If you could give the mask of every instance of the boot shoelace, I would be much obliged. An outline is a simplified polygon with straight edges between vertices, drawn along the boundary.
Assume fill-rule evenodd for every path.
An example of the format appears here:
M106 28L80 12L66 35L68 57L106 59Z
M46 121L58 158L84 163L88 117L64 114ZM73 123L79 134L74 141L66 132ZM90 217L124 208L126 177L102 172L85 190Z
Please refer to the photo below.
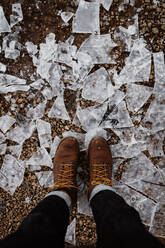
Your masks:
M93 167L92 172L93 170L93 179L91 183L91 185L92 185L95 186L93 185L104 184L110 186L112 186L112 182L111 181L108 177L107 166L106 164L94 164Z

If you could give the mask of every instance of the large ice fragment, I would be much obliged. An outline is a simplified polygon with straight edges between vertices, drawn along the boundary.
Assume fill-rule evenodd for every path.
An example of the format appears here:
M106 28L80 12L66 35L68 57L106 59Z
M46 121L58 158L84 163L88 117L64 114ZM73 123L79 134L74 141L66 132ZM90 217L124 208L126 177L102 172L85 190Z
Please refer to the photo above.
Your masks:
M23 15L21 5L20 3L14 3L16 4L12 4L12 15L10 15L10 26L12 27L18 23L19 22L23 20Z
M99 35L100 31L99 14L100 6L99 2L87 2L83 0L80 0L78 8L76 14L75 18L73 19L72 28L72 32L75 33L98 33Z
M65 242L66 242L73 245L74 247L76 244L76 218L74 218L72 222L68 225L65 237Z
M122 176L121 178L122 182L128 183L133 182L148 176L152 174L156 169L150 160L142 153L139 154L139 155L133 158L125 164L125 167L123 173L122 171Z
M43 101L43 102L39 104L34 108L30 108L28 112L27 113L27 117L31 118L31 120L36 120L42 118L44 116L45 112L46 105L47 101Z
M22 144L26 139L30 138L30 137L36 128L36 126L34 122L29 122L31 123L26 123L25 125L19 126L16 127L9 132L8 132L6 136L7 138L12 140L18 143Z
M146 144L141 142L142 143L135 143L128 145L130 144L124 144L120 143L115 145L111 145L111 150L113 159L114 158L119 157L128 158L132 158L136 156L142 152L142 151L146 150Z
M165 92L165 67L164 54L163 52L159 52L157 53L153 53L154 62L155 78L154 92L158 93L161 92Z
M109 115L106 119L106 120L102 122L101 127L104 128L119 128L132 127L133 125L133 124L130 117L124 101L121 101L118 105L111 109L110 108L111 112Z
M5 144L0 144L0 155L4 155L6 152L7 145Z
M88 100L90 100L95 101L100 103L106 100L106 99L114 94L114 89L111 82L109 78L109 76L105 68L103 67L92 73L86 78L82 92L82 97Z
M13 195L17 187L20 186L23 180L24 176L25 169L13 156L8 154L8 155L5 156L0 172L0 186L10 194Z
M155 214L153 219L151 227L149 231L155 236L163 238L165 238L165 203L161 204L162 203L158 203L156 209Z
M3 8L4 7L0 6L0 33L7 32L11 32L11 29L6 19L4 13Z
M95 107L90 107L83 109L82 109L79 107L77 108L76 115L78 118L82 126L85 131L89 131L90 129L97 128L99 125L103 117L107 110L107 102L104 103L99 105L93 106Z
M64 103L64 99L63 96L58 96L55 101L51 109L48 114L49 117L52 118L58 118L62 119L71 121L70 120L70 118L68 114Z
M8 146L8 148L7 148L10 153L14 156L19 159L21 155L22 149L22 145L17 145L13 146Z
M114 0L102 0L100 1L104 8L105 8L108 12L110 8L113 1Z
M51 145L51 127L50 123L47 122L42 120L37 120L37 128L40 144L41 147L49 148Z
M52 159L54 157L57 149L60 143L61 139L57 136L56 135L51 145L50 155Z
M165 130L163 131L161 131L151 135L146 138L147 149L149 152L151 157L164 156L163 146L164 142L165 134Z
M150 51L146 49L146 45L143 39L138 39L136 40L135 40L130 54L126 60L126 64L122 71L120 72L119 76L115 78L115 82L116 86L120 87L123 84L136 82L140 82L149 81L149 79L151 68L151 53Z
M78 52L78 53L81 52L87 53L91 57L94 64L102 64L106 63L110 64L114 64L116 63L114 59L110 56L110 53L113 48L117 46L111 39L111 38L110 34L105 34L103 35L91 35L88 39L83 42Z
M19 78L11 75L5 74L0 74L0 93L5 93L19 91L28 91L30 88L30 86L26 85L26 80L22 79Z
M151 132L156 132L162 130L164 130L165 124L165 99L164 94L163 92L159 92L161 93L155 95L155 98L151 103L143 120L143 123L148 123L152 124L151 130L153 131Z
M140 85L131 84L127 84L127 89L126 98L128 110L132 112L137 112L145 103L151 95L153 90L151 87L144 86Z
M53 171L43 171L39 172L36 172L35 175L37 176L40 186L48 187L52 187L54 183L54 176Z
M16 122L16 120L8 115L3 115L5 116L0 117L0 128L3 133L6 133L11 126Z
M41 147L27 162L26 160L26 164L29 165L31 171L35 170L39 170L41 169L41 165L50 167L51 169L53 166L52 161L48 153L44 147Z

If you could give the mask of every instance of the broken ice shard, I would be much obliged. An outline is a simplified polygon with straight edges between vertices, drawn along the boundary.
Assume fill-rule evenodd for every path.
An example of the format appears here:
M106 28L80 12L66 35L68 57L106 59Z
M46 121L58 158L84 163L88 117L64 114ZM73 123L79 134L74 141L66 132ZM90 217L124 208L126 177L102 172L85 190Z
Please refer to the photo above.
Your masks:
M6 70L6 65L5 65L2 63L0 63L0 72L3 72L3 74Z
M165 203L158 203L156 208L155 210L155 214L149 231L154 235L158 237L165 238Z
M32 56L36 54L38 52L37 45L35 45L31 42L26 42L25 45L28 52L30 56Z
M106 63L110 64L114 64L116 63L114 59L110 56L110 53L113 48L117 46L111 39L111 38L110 34L106 34L102 35L92 35L87 39L83 42L79 50L78 51L78 55L80 51L81 52L86 53L92 58L92 62L95 64L102 64Z
M12 15L10 15L10 26L12 27L18 23L19 22L23 20L23 15L21 5L20 3L14 3L16 4L12 4Z
M145 86L132 84L127 84L127 89L126 98L128 110L132 112L137 112L145 103L151 95L153 90L153 88Z
M125 164L124 170L122 173L121 181L127 183L133 182L135 181L139 181L139 180L152 174L156 169L150 160L142 153L141 153L137 156L133 158Z
M0 144L0 155L4 155L6 152L7 145L5 144Z
M71 12L62 12L61 15L62 20L66 23L68 23L71 18L72 18L74 14Z
M73 19L72 28L72 32L75 33L94 33L99 34L100 32L99 14L100 8L100 3L98 2L87 2L83 0L81 0L79 3L78 9L77 10L76 15Z
M77 116L82 126L85 131L89 131L90 129L97 128L99 125L107 109L107 102L104 103L99 105L93 106L95 107L90 107L83 109L82 109L78 106L76 113Z
M100 1L104 8L105 8L108 12L110 8L113 1L114 0L102 0Z
M105 68L103 67L101 67L101 68L94 72L89 75L84 82L84 86L82 92L82 97L85 99L98 102L99 103L100 103L106 100L106 99L114 94L114 89L111 82L109 78L109 76Z
M22 91L28 91L30 88L30 86L26 85L26 80L18 78L14 76L6 74L0 74L0 93L4 93L4 94L9 92Z
M55 101L50 111L49 110L48 116L51 118L58 118L70 121L70 118L68 114L64 103L64 99L63 96L58 96Z
M152 132L156 132L162 130L164 130L165 124L165 100L164 93L162 92L155 94L155 98L151 103L143 120L144 125L145 124L149 123L153 126L151 128Z
M129 128L124 128L118 129L120 128L114 129L111 130L120 138L121 143L127 145L125 144L130 144L128 145L132 144L137 143L134 137L134 128L133 127Z
M149 81L149 79L151 68L151 53L147 48L146 50L146 45L143 39L138 39L136 40L135 40L129 56L127 57L125 66L120 73L118 77L115 78L115 85L119 87L123 84L128 83L140 82Z
M23 180L24 176L25 168L21 166L21 165L18 160L11 155L10 156L9 154L5 156L0 172L0 186L10 194L13 195L17 187L20 186Z
M6 139L4 134L0 132L0 144L4 142Z
M26 160L26 164L29 165L31 171L35 170L39 170L41 169L41 165L43 166L47 166L51 168L53 167L52 161L48 153L44 147L41 147L27 162Z
M40 186L49 187L53 186L54 182L54 176L53 171L43 171L39 172L36 172L35 175L37 176Z
M6 19L4 13L3 8L4 7L0 6L0 33L7 32L11 32L11 29Z
M47 122L42 120L37 120L36 125L37 125L37 129L40 143L41 148L42 147L49 148L51 145L51 127L50 123Z
M155 78L154 92L157 93L161 92L165 92L165 67L164 54L163 52L159 52L157 53L153 53L154 62Z
M34 122L29 122L31 123L27 123L23 125L15 127L15 128L8 132L6 136L7 138L16 142L20 144L22 144L26 139L30 138L30 137L36 128L36 126Z
M73 245L74 247L76 244L76 218L74 218L72 222L68 225L65 237L65 242L66 242Z
M127 158L131 158L136 156L142 152L142 151L146 150L146 144L141 142L139 143L138 141L138 143L125 144L120 143L115 145L111 145L111 150L113 159L114 158L120 157Z
M146 138L147 149L149 152L151 157L165 156L164 155L163 147L165 135L165 130L158 132L151 135L147 137Z
M21 155L22 149L22 145L17 145L13 146L8 146L8 148L7 148L10 153L14 156L19 159Z
M118 105L113 107L110 114L109 115L106 119L106 120L102 122L101 127L104 128L119 128L132 127L133 125L133 124L130 117L124 101L121 101Z
M47 101L43 101L43 102L39 104L34 108L30 108L28 112L27 113L27 117L31 118L31 120L35 120L39 119L43 117L45 113L45 109Z
M5 116L0 117L0 128L4 134L5 133L9 130L9 129L16 121L16 120L8 115L3 115Z
M55 137L51 145L50 154L50 155L52 159L55 155L57 149L61 140L58 136L55 136Z

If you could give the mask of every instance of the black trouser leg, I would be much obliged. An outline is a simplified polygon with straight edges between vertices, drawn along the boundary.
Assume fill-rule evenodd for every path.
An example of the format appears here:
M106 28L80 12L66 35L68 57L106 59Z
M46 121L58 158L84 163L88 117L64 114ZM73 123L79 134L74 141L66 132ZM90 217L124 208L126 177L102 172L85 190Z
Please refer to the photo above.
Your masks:
M30 248L36 247L42 248L42 247L46 248L50 245L55 248L64 248L64 241L65 235L69 220L69 209L67 205L63 199L57 196L48 196L40 202L24 220L21 225L16 232L8 236L3 240L0 241L0 248L12 247L21 248L27 247Z
M135 209L129 206L123 199L123 198L118 195L112 191L108 190L104 190L96 194L92 199L90 203L96 223L97 234L98 236L97 247L102 248L143 248L141 247L148 248L157 248L164 247L158 240L147 231L145 230L144 226L141 221L138 213Z

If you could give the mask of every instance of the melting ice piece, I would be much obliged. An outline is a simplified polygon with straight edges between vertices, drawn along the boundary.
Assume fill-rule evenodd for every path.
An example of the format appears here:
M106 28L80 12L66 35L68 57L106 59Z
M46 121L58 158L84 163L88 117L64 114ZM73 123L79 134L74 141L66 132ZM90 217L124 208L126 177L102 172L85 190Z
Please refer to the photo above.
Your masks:
M100 103L106 100L106 99L114 94L114 89L111 82L109 78L109 76L105 68L103 67L92 73L86 78L82 92L82 97L85 99L98 102Z
M49 148L51 145L51 127L50 123L47 122L42 120L37 120L37 124L36 122L39 139L41 148L42 147Z
M123 128L119 129L119 128L117 129L112 129L113 132L120 138L121 142L121 143L126 145L129 144L133 144L137 143L135 139L134 138L134 128Z
M131 51L132 45L133 47L134 39L133 41L132 36L134 36L138 37L139 30L138 19L138 15L135 15L133 19L134 19L134 24L129 26L128 29L125 28L121 26L119 26L119 32L115 31L114 34L114 40L116 41L120 40L120 41L124 42L125 46L126 44L126 49L127 51Z
M165 203L161 204L160 202L158 205L157 203L157 206L155 210L155 214L149 231L155 236L158 237L165 238Z
M43 117L45 113L45 109L47 101L43 101L43 102L39 104L34 108L30 108L28 112L27 113L27 117L31 118L31 120L35 120L39 119Z
M17 49L15 48L18 47L18 43L19 44L16 40L12 40L9 44L10 45L6 47L5 52L5 58L13 59L14 60L20 56L20 51Z
M72 18L74 14L71 12L62 12L61 15L62 20L66 23L68 23L71 18Z
M31 84L29 85L35 89L39 90L43 87L44 83L45 82L41 79L38 79L38 80L34 82Z
M165 135L165 130L163 131L161 131L151 135L146 138L147 148L147 149L149 152L151 157L164 156L163 146Z
M124 92L123 92L119 90L115 90L114 94L109 98L109 108L111 113L119 104L123 99L124 101L125 96Z
M18 23L19 22L23 20L23 15L21 5L20 3L14 3L16 4L12 4L12 15L10 15L10 26L12 27Z
M159 52L157 53L153 53L154 65L155 75L155 79L154 92L157 93L161 92L165 92L165 67L164 54L163 52Z
M165 202L165 181L163 175L161 171L155 169L155 172L154 172L148 176L138 181L136 181L128 184L132 187L136 189L146 195L152 199L156 201L163 202Z
M126 60L126 64L122 71L120 72L119 76L115 78L115 82L116 86L120 87L123 84L127 83L140 82L149 81L149 79L151 68L151 52L145 48L146 45L143 39L139 39L135 40L130 54Z
M89 204L88 197L88 193L89 189L88 188L86 184L85 186L84 182L81 186L81 188L79 192L78 191L77 200L77 209L78 213L83 214L90 216L93 216L92 211Z
M81 109L79 106L77 109L76 114L82 126L85 131L89 131L90 129L97 128L99 125L103 117L107 110L107 102L101 104L93 107L89 107L84 109Z
M68 114L64 103L64 99L63 96L58 96L55 101L51 109L48 114L49 118L58 118L70 121L70 118Z
M85 142L84 144L85 140L85 134L81 133L79 133L71 131L66 131L68 132L65 132L62 134L64 138L68 137L72 137L76 138L78 142L80 147L80 151L86 150L85 149Z
M36 128L36 126L34 122L29 122L31 123L26 123L25 125L19 126L16 127L7 133L6 137L9 139L21 144L27 139L30 138L30 137Z
M78 53L81 52L87 53L91 57L94 64L102 64L106 63L110 64L114 64L116 63L114 59L111 57L110 56L110 52L113 48L117 46L111 39L111 38L110 34L107 34L103 35L92 35L87 39L83 42L78 52Z
M0 33L7 32L11 32L11 29L6 19L4 13L3 8L4 7L0 6Z
M113 158L120 157L127 158L131 158L136 156L142 152L142 151L146 150L146 144L141 142L140 143L128 144L124 144L120 143L115 145L111 145L111 149L112 155Z
M52 160L51 159L48 153L44 147L41 147L27 162L26 160L26 164L29 165L31 171L35 170L39 170L41 169L41 165L51 167L49 168L53 168Z
M136 112L142 107L151 95L153 91L153 88L145 86L132 84L127 84L127 89L126 98L128 110L135 113Z
M54 182L53 171L42 171L40 172L36 172L35 175L37 176L40 186L49 187L53 186Z
M45 99L47 100L51 100L53 98L54 94L51 88L49 87L45 87L41 92Z
M6 133L9 129L16 121L16 120L8 115L3 115L5 116L0 117L0 128L3 133Z
M106 141L108 138L107 133L108 132L101 128L93 128L87 132L85 136L85 146L87 150L89 145L89 144L92 139L96 137L103 137Z
M148 122L152 124L152 129L151 127L152 132L156 132L162 130L164 130L165 124L165 103L164 99L165 99L163 91L162 94L160 91L160 93L155 95L155 98L151 103L143 120L143 123L147 123Z
M141 219L144 224L149 226L151 222L151 220L152 214L156 205L152 200L146 198L146 197L132 189L125 185L121 185L123 186L119 186L115 187L116 190L118 194L124 198L127 203L128 204L136 209L140 215Z
M0 155L4 155L6 152L7 145L5 144L0 144Z
M10 156L9 154L5 156L0 172L0 186L10 194L13 195L17 187L20 186L23 180L24 176L25 168L21 166L21 165L16 158L14 158L11 154Z
M5 65L2 63L0 63L0 72L5 72L6 70L6 65Z
M75 33L95 33L99 34L100 32L99 14L100 8L100 3L98 2L87 2L83 0L81 0L78 7L75 18L73 19L72 28L72 32Z
M150 160L142 153L141 153L137 156L133 158L125 164L125 168L123 172L122 171L122 176L121 178L122 182L128 183L129 184L130 182L139 181L139 180L152 174L156 169Z
M108 12L110 8L113 1L114 0L102 0L100 1L104 8L105 8Z
M27 42L26 41L25 46L30 56L33 56L34 55L38 52L37 45L35 45L31 42Z
M66 242L75 246L76 244L76 231L75 233L76 229L76 219L75 217L68 227L66 233L65 238L65 242Z
M22 149L22 145L17 145L15 146L8 146L8 150L13 156L17 156L15 157L19 159L21 155Z
M125 101L121 101L118 105L113 108L112 107L112 111L107 118L101 125L102 128L119 128L132 127L133 125L133 124L129 115L128 111L126 107Z
M4 134L0 132L0 144L4 142L6 139Z
M3 94L10 92L14 92L19 90L20 91L27 91L31 88L27 85L26 84L26 80L18 78L14 76L6 74L0 74L0 93L5 93Z
M50 155L52 159L54 157L57 149L61 140L58 136L55 136L55 137L51 145Z

